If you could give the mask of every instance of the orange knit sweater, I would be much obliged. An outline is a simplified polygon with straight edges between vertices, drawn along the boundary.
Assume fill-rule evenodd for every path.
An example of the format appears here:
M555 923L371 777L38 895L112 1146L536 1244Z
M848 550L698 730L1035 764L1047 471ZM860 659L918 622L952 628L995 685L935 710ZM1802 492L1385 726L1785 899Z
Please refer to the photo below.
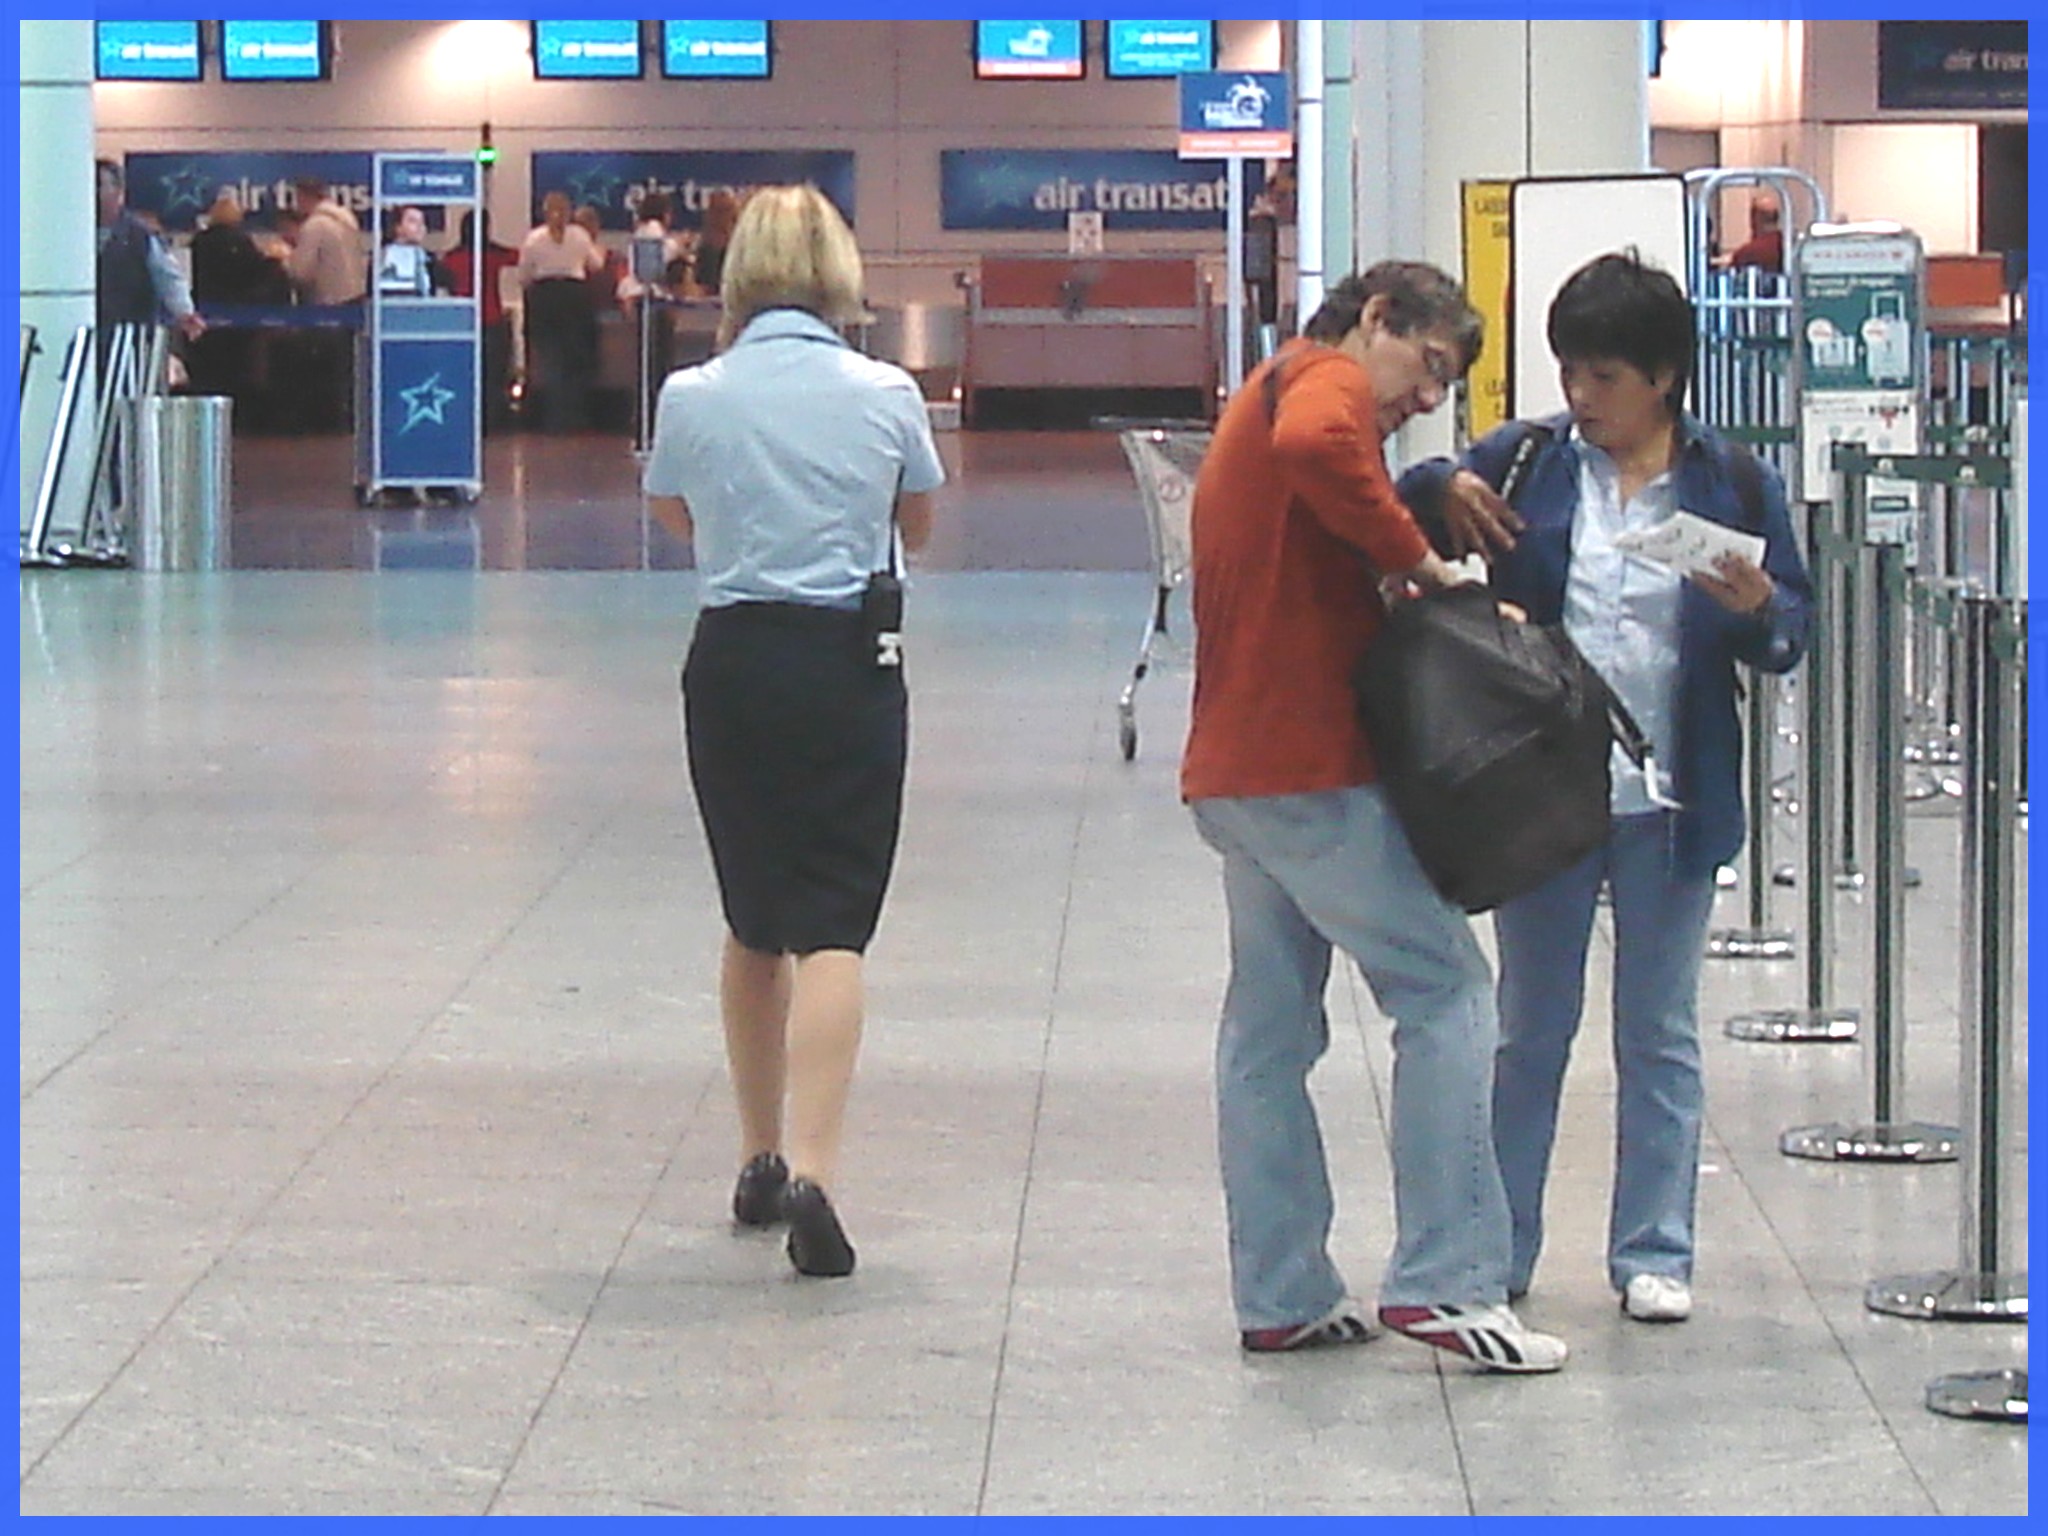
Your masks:
M1296 341L1252 374L1220 419L1196 484L1192 513L1192 602L1197 634L1193 713L1180 777L1183 798L1267 796L1363 785L1377 778L1371 747L1357 719L1349 677L1385 616L1376 588L1379 573L1405 571L1421 561L1429 546L1388 476L1369 379L1354 359L1330 346ZM1282 367L1277 409L1269 420L1265 373Z

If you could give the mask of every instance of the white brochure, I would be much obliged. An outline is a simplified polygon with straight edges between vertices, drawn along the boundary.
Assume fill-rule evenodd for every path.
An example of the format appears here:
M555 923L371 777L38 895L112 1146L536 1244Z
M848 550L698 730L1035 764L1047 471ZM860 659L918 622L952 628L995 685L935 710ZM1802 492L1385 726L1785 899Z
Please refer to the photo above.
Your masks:
M1625 553L1668 566L1682 576L1716 574L1715 562L1724 552L1739 555L1761 566L1766 546L1764 537L1745 533L1682 510L1665 521L1645 529L1626 530L1615 538L1615 547Z

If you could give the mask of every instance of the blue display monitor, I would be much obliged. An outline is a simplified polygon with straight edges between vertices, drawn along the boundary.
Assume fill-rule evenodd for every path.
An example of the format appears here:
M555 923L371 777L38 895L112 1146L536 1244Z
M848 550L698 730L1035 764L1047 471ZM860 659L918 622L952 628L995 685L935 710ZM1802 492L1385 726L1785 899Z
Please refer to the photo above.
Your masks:
M772 23L765 20L696 20L662 20L662 73L666 78L767 79L772 74Z
M1171 77L1182 73L1212 71L1215 66L1215 36L1213 20L1108 20L1105 45L1106 74L1112 78Z
M644 69L639 20L535 20L531 22L534 77L540 79L641 79Z
M1082 79L1085 69L1080 20L1054 21L979 20L975 24L975 75L982 79Z
M96 80L197 81L202 78L199 22L193 21L96 21Z
M221 21L221 73L226 81L312 81L328 78L331 56L326 22L314 20L225 20Z

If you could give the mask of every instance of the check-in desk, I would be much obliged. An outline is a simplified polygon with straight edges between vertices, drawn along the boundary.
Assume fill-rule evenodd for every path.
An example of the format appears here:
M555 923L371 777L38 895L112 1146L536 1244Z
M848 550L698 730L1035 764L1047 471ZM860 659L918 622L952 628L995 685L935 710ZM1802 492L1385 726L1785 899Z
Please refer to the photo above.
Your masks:
M1095 389L1168 388L1198 391L1204 413L1213 414L1216 359L1210 322L1211 296L1195 257L1051 256L985 257L968 291L966 346L962 376L962 408L967 425L974 425L977 392L993 389Z

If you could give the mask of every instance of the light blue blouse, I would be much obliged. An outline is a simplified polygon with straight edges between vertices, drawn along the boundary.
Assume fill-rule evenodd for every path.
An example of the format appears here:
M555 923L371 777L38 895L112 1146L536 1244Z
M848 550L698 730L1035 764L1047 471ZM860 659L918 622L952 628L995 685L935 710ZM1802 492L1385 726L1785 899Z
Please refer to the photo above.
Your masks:
M647 496L684 497L691 512L703 607L763 601L855 608L872 572L889 564L891 515L896 492L929 492L945 481L921 391L904 369L854 352L829 325L805 311L775 308L755 316L723 356L670 375L659 393L654 441L642 482Z
M1621 699L1651 743L1662 790L1668 796L1675 745L1675 695L1679 670L1681 577L1664 566L1625 554L1614 547L1614 538L1626 529L1646 528L1669 518L1677 510L1674 477L1666 471L1622 505L1618 468L1610 456L1574 431L1571 440L1579 455L1580 490L1564 604L1564 627L1578 648ZM1611 808L1616 816L1643 814L1660 808L1643 774L1617 745L1613 750Z

